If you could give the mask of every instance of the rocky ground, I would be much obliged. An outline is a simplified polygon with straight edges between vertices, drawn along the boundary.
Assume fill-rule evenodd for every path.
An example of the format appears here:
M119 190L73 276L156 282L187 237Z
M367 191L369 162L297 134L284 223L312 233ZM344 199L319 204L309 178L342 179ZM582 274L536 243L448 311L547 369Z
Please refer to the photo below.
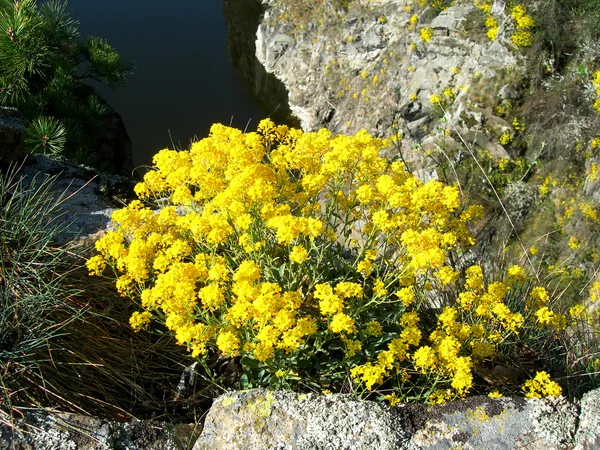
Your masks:
M419 405L392 407L379 403L359 401L341 394L321 395L252 390L241 392L229 392L216 399L207 415L202 432L195 424L177 425L154 422L121 423L67 414L27 413L19 424L23 432L18 432L5 424L0 424L0 447L14 450L37 449L140 449L149 450L185 449L202 450L294 449L383 450L416 449L537 449L541 450L562 449L582 450L600 448L600 390L590 392L579 402L569 402L564 397L539 399L473 397L467 400L434 407Z

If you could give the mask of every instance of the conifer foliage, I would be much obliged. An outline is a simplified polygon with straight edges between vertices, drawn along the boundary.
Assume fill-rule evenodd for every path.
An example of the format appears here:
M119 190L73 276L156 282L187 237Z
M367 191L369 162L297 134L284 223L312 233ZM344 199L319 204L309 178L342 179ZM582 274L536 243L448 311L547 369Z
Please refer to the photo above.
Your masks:
M85 152L87 144L86 131L106 110L106 106L100 102L96 96L83 86L83 81L87 79L105 82L112 86L122 83L131 69L106 40L91 35L79 41L78 22L71 18L65 2L58 0L39 2L35 0L0 0L0 106L17 107L30 122L26 143L29 151L46 153L75 152Z

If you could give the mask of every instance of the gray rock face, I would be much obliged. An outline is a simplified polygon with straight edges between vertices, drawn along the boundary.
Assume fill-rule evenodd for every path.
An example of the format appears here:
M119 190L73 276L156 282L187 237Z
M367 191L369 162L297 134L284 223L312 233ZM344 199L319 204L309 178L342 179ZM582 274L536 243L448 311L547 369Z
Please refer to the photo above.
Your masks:
M522 59L507 48L505 36L501 32L493 43L480 32L466 29L473 26L478 10L470 3L452 6L441 12L426 8L419 12L419 21L416 27L410 25L411 12L406 12L405 7L413 3L405 0L383 0L373 3L358 14L350 11L344 19L321 27L311 23L303 28L294 28L278 19L284 14L277 2L262 0L266 12L256 34L256 56L268 72L281 81L287 90L290 109L299 119L304 130L311 131L324 127L336 132L347 134L363 129L377 135L389 134L392 117L407 108L420 110L419 116L402 117L398 125L410 134L404 138L417 143L421 136L418 131L439 113L428 100L432 94L442 94L447 87L455 90L456 98L446 105L445 118L447 125L465 127L460 112L468 107L460 97L461 90L472 83L473 78L493 79L503 70L519 71L522 67ZM435 34L428 43L420 39L419 30L424 27L431 27ZM481 121L495 117L491 109Z
M252 390L245 392L235 392L226 394L216 399L206 419L202 435L195 445L193 450L226 449L296 449L300 450L319 449L391 450L417 448L412 445L403 425L403 421L397 411L377 403L358 401L342 395L319 396L313 394L301 395L283 392L272 392L264 390Z
M193 425L173 425L155 422L139 422L123 423L84 416L71 414L50 414L35 413L27 414L21 422L16 425L27 432L21 432L0 422L0 448L14 450L29 450L33 449L48 450L110 450L114 449L129 450L161 450L188 449L197 437L197 427Z
M584 395L581 401L581 413L579 417L579 426L575 438L575 450L588 450L600 448L600 389L597 389Z
M115 175L103 173L91 168L75 164L63 158L40 155L33 155L28 157L19 174L27 186L34 178L37 183L50 177L55 177L52 187L52 191L55 197L62 199L61 204L56 213L61 215L66 225L66 230L57 236L58 243L65 243L75 238L85 238L105 229L110 225L112 212L118 207L118 203L114 200L115 195L122 195L124 199L133 189L133 180Z
M193 450L212 449L240 450L245 449L470 449L502 450L517 449L569 449L576 445L581 449L599 448L600 436L598 407L600 390L592 391L585 396L580 406L561 397L541 399L475 397L441 406L410 405L391 408L379 403L359 401L343 395L307 395L259 390L224 394L215 401L207 416L203 431Z
M16 161L24 156L24 138L26 131L23 117L13 108L0 107L0 164L5 165L11 162Z
M590 392L584 396L580 404L570 402L562 397L539 399L509 398L493 399L481 396L440 406L430 406L415 404L390 407L382 403L362 401L340 394L329 395L301 394L254 389L249 391L229 392L216 399L206 417L204 426L189 424L176 425L153 422L139 422L123 423L72 414L27 413L16 425L28 433L22 433L0 421L0 448L19 450L32 449L97 449L160 450L164 449L223 450L311 450L334 449L338 450L465 449L508 450L516 449L539 450L584 450L600 448L600 389Z

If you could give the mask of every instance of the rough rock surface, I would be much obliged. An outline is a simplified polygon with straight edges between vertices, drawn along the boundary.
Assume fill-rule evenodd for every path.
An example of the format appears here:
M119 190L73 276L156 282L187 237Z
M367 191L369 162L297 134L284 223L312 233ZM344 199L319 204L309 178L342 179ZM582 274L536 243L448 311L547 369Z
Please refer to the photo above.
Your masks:
M72 414L55 414L29 413L18 424L21 431L0 423L0 448L14 450L29 450L33 449L48 450L110 450L114 449L129 450L163 450L186 449L190 448L198 434L197 427L192 424L176 425L154 422L139 422L123 423Z
M599 448L598 409L600 390L592 391L585 396L580 406L561 397L541 399L475 397L441 406L410 405L391 408L379 403L358 401L343 395L307 395L259 390L227 393L217 398L207 416L202 434L193 450L210 449L397 449L554 449L582 448Z
M73 163L63 158L40 155L35 155L27 158L18 176L24 177L24 186L29 185L34 178L37 184L45 179L53 178L52 191L57 199L61 197L60 207L56 210L56 214L61 214L67 227L57 237L58 243L65 243L75 238L85 238L107 228L110 224L112 212L120 206L118 199L126 200L132 192L133 186L133 180L119 176L100 172L94 169Z
M350 10L345 17L321 25L310 22L304 27L293 26L281 19L286 13L275 0L261 0L266 10L256 33L256 56L268 72L276 76L288 90L290 108L299 119L305 132L325 127L335 132L352 133L363 128L378 135L389 135L392 122L405 133L408 149L424 135L422 127L438 123L438 111L429 101L431 94L441 94L448 88L455 89L456 97L447 101L445 119L449 125L481 132L492 138L494 151L503 152L495 137L510 126L490 109L479 111L479 124L465 116L476 110L464 91L475 80L503 80L509 72L514 79L523 69L522 58L510 48L510 41L504 34L504 21L495 42L487 40L479 12L471 3L457 4L441 12L429 8L419 11L419 23L413 27L409 20L416 11L407 12L404 8L414 3L406 0L380 0L359 11ZM419 29L429 27L435 33L429 43L420 40ZM510 92L510 85L502 84L503 92ZM487 129L478 129L484 123L492 126ZM507 16L503 13L498 16L505 21Z
M245 392L236 392L225 394L216 399L206 419L202 435L195 445L193 450L212 449L343 449L386 450L411 448L408 435L403 428L401 418L396 411L377 403L361 402L342 395L320 396L312 394L300 395L292 393L252 390Z
M584 450L600 448L600 389L590 392L579 402L569 402L563 397L540 399L475 397L439 406L430 406L415 404L390 407L382 403L362 401L340 394L327 395L301 394L256 389L248 391L229 392L216 399L206 417L204 426L189 424L176 425L153 422L122 423L72 414L26 413L22 420L13 423L26 433L0 422L0 448L15 449L112 449L145 450L149 449L238 450L310 450L330 449L343 450L427 449L544 450Z
M11 162L19 160L24 154L24 137L26 129L23 117L13 108L0 107L0 164L4 166Z
M600 449L600 389L597 389L584 395L581 401L581 412L579 418L579 427L575 439L575 450L579 450Z

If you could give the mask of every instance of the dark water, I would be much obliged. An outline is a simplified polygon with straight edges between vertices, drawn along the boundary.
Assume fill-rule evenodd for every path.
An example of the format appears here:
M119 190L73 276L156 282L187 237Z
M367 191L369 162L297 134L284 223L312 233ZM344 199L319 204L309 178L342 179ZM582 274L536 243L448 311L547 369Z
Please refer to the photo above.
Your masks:
M106 38L120 53L134 64L135 72L124 85L113 90L95 85L100 93L123 118L133 144L133 156L136 165L150 164L152 156L160 149L168 147L187 148L191 139L205 137L212 123L219 122L244 129L250 120L249 130L253 130L260 119L266 117L247 92L241 79L235 74L226 49L226 27L223 17L221 0L180 0L175 2L166 0L69 0L68 4L73 18L80 21L79 30L82 37L89 34Z

